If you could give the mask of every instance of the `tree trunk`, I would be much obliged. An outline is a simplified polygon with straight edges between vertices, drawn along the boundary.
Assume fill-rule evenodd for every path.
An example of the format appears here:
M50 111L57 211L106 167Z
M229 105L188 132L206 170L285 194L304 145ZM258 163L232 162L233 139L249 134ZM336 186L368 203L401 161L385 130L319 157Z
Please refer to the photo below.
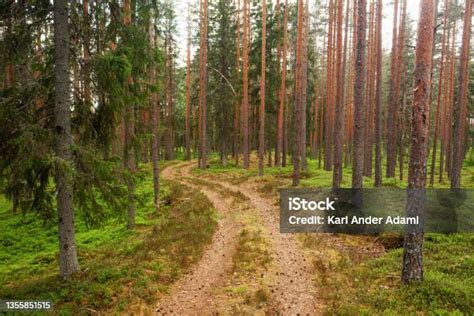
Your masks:
M347 155L346 154L349 147L348 138L348 134L349 118L348 111L349 107L348 105L349 95L347 92L347 85L350 84L351 71L351 67L349 67L349 72L347 75L348 80L346 80L346 76L348 55L348 51L350 51L350 47L347 45L350 45L349 39L351 35L350 35L349 31L350 11L350 6L351 0L346 0L345 17L344 37L343 52L343 71L342 69L343 77L343 85L342 89L343 101L343 111L344 115L343 128L343 141L343 158L344 162L344 166L348 165Z
M329 17L328 26L327 58L327 72L326 95L327 99L326 103L325 120L325 153L324 166L325 170L330 171L332 166L332 146L333 128L332 123L333 101L333 93L334 81L333 66L334 26L334 17L335 7L334 0L330 0L328 10Z
M166 160L173 160L173 145L174 143L173 136L173 84L174 61L173 60L173 46L172 39L171 30L167 30L167 34L165 35L167 38L166 57L167 65L166 88L165 122L166 126L165 137L165 156Z
M160 113L159 109L158 94L154 89L150 96L150 104L152 119L152 149L151 147L152 155L153 174L154 196L154 204L157 211L159 210L159 168L158 164L159 158L159 117ZM149 43L153 53L156 48L156 40L154 11L152 11L149 28ZM155 62L153 60L150 65L149 76L150 85L156 88L157 81L156 66ZM189 146L189 142L187 142L186 146ZM187 116L189 119L189 115L187 112Z
M382 133L381 129L382 119L382 88L383 83L382 68L382 21L383 17L382 13L383 5L383 0L378 0L377 7L377 16L376 43L377 49L376 74L376 103L375 126L375 187L380 187L382 184L382 159L381 155L382 151Z
M261 67L260 90L260 98L261 96L260 105L260 110L259 143L259 176L262 176L263 174L265 147L265 86L266 64L266 10L266 0L262 0L262 36L261 59Z
M248 53L249 31L249 18L249 0L244 0L243 5L243 40L242 38L243 45L243 63L242 67L243 79L243 95L241 115L242 126L243 146L243 165L245 169L249 168L250 161L249 126L249 106L248 83L248 60L249 58Z
M91 21L89 11L89 0L84 0L83 3L84 27L83 34L83 58L83 76L84 108L84 112L80 114L85 117L82 119L88 120L92 105L91 84L91 80L90 75L91 71L90 58L90 27Z
M201 135L200 139L201 153L201 163L200 168L203 169L207 168L207 48L208 44L207 40L208 24L208 0L201 0L201 44L200 51L201 49L200 70L200 84L199 99L201 111L200 110L201 120Z
M449 49L450 48L452 28L448 26L448 31L446 47L445 65L446 71L445 70L444 86L442 106L442 114L445 119L440 120L441 140L439 166L439 182L442 183L444 176L444 171L445 157L447 150L447 143L449 131L450 126L448 126L449 109L451 80L451 63Z
M435 16L435 8L432 0L421 0L421 7L417 38L414 77L414 90L412 116L412 144L410 156L408 186L408 194L406 210L407 216L421 216L424 208L425 198L427 152L429 139L429 107L431 84L432 48L432 42L434 38L433 32ZM423 241L423 229L421 225L411 225L406 228L404 243L403 265L401 278L403 283L407 283L419 281L423 279L422 251Z
M288 0L285 0L284 22L283 25L283 47L281 72L281 78L279 94L279 105L277 123L277 141L275 166L282 166L282 155L284 142L283 138L284 120L285 105L286 95L286 84L287 62L287 44L288 22L288 15L289 11L288 4Z
M443 92L444 76L444 70L446 51L446 41L448 28L449 5L449 1L445 0L444 7L443 29L442 40L442 44L439 75L438 86L437 104L435 118L435 125L433 143L433 147L431 164L430 185L432 188L434 183L436 160L436 156L438 136L441 122L440 123L441 118L440 116L441 110L441 106Z
M356 60L356 74L354 86L354 121L353 144L353 164L352 187L358 189L363 187L363 153L364 135L365 123L364 125L365 109L365 70L366 65L365 58L366 34L366 10L367 5L366 0L358 0L357 13L358 11L357 22L357 37Z
M392 39L391 61L390 78L390 86L388 103L387 124L387 158L386 173L387 177L395 177L395 165L396 160L395 149L394 133L395 117L395 108L398 101L396 95L396 91L397 61L397 42L398 38L397 33L398 10L399 0L394 0L394 9Z
M185 125L185 160L191 160L190 139L190 125L191 103L191 20L189 4L188 2L188 27L187 50L187 63L186 86L186 102Z
M303 25L302 62L301 89L302 89L301 126L301 168L305 171L307 168L307 82L308 74L307 76L308 64L308 50L309 16L309 5L308 0L304 7Z
M304 9L303 0L298 0L297 34L296 53L295 87L295 107L294 116L295 136L294 141L293 164L293 186L298 186L300 179L301 157L301 139L302 101L302 70L303 31L303 21Z
M236 96L236 102L234 107L233 138L233 146L235 162L236 167L239 163L239 156L240 152L239 143L239 124L241 100L239 96ZM236 26L236 75L238 76L241 67L240 60L240 19L241 9L240 0L237 1Z
M128 207L127 226L129 229L133 229L135 225L135 214L136 210L135 201L135 186L133 177L136 170L136 166L134 148L133 144L135 135L135 112L134 105L132 104L127 106L125 117L125 135L124 158L124 164L128 174L126 179L128 191L128 199L129 203ZM124 25L127 26L131 24L131 15L130 0L124 0ZM130 93L131 85L133 85L133 77L129 76L127 85Z
M461 185L461 173L463 158L463 146L464 144L463 137L466 120L465 114L467 113L468 94L470 49L470 42L472 18L472 0L466 0L466 6L465 10L463 32L461 53L458 78L458 93L453 112L453 141L453 152L451 176L451 189L459 189Z
M373 88L375 71L374 56L375 47L374 42L374 25L375 21L374 0L370 0L369 10L370 16L369 20L368 39L367 76L366 91L366 124L364 142L364 176L371 177L372 167L372 136L371 138L372 130L372 111L373 105L372 92Z
M69 76L69 30L67 1L61 0L54 0L54 59L55 63L54 78L55 118L56 148L56 154L60 160L71 169L73 162L72 151L71 122L70 98L71 90ZM59 248L60 276L67 277L73 274L79 270L76 247L74 222L73 189L72 177L65 171L60 168L56 175L57 204L58 216Z
M334 156L333 160L334 164L333 171L333 179L332 188L339 188L342 180L342 161L343 139L344 106L344 94L343 51L343 44L342 40L343 32L343 0L337 0L336 11L337 9L337 17L336 24L337 28L336 45L336 70L337 90L335 108L335 117L334 140Z

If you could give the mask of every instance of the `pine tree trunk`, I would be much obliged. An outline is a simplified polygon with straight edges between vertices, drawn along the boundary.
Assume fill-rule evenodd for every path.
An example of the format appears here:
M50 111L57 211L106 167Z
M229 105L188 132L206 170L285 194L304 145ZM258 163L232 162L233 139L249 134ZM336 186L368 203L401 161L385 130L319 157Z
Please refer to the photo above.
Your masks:
M307 82L308 74L307 76L308 64L308 44L309 22L309 5L307 1L304 7L303 26L303 31L302 58L302 64L301 87L302 91L301 124L301 166L302 170L307 170Z
M239 163L239 156L240 152L239 143L239 124L240 114L241 100L239 96L235 97L237 99L234 107L233 138L233 146L235 162L236 167ZM236 23L236 74L239 74L240 68L241 67L240 60L240 48L241 50L240 43L240 19L241 9L240 0L238 0L237 4Z
M191 125L190 127L191 101L191 21L189 3L188 4L188 28L187 51L187 63L186 86L186 102L185 125L185 160L191 160L190 139L190 131Z
M458 90L457 99L454 105L453 113L453 141L453 152L451 176L451 189L459 189L461 185L461 171L463 159L463 148L464 142L463 137L466 120L465 114L467 113L468 94L470 50L471 25L472 23L472 0L466 0L466 5L464 19L461 53L458 78Z
M333 93L334 81L333 66L334 60L333 62L334 30L334 17L335 7L334 0L330 0L328 10L329 17L328 26L327 58L327 75L326 92L327 96L325 116L325 153L324 166L325 170L330 171L332 167L332 160L333 156L332 151L332 146L333 128L332 123L333 101Z
M201 0L201 13L200 11L201 19L201 35L200 52L201 56L200 61L200 87L199 94L200 116L200 124L201 122L200 131L200 168L203 169L207 168L207 135L206 131L207 127L207 108L206 110L207 104L207 60L207 40L208 18L207 20L208 12L208 0Z
M173 146L174 142L173 137L173 76L174 69L173 52L173 47L171 35L171 30L167 30L167 35L166 33L167 41L166 57L167 63L166 90L165 122L166 126L165 137L165 156L166 160L173 160Z
M354 86L354 121L353 144L353 164L352 187L358 189L363 187L363 156L364 132L365 126L364 122L365 112L365 88L366 80L365 73L366 61L365 57L366 37L366 13L367 5L366 0L358 0L357 13L358 11L357 22L357 37L356 60L356 74Z
M159 211L159 168L158 164L159 158L159 117L160 113L159 109L158 94L157 92L153 90L150 96L150 104L152 120L152 124L151 128L152 134L152 145L151 152L152 156L153 174L154 196L154 205L156 210ZM152 51L156 50L156 40L154 12L152 12L150 20L149 31L149 40ZM153 60L150 65L149 75L149 79L150 85L156 87L157 82L156 65ZM189 142L187 142L186 146L189 146ZM189 115L187 112L187 118Z
M262 36L261 59L261 67L260 90L260 98L261 96L260 105L260 110L259 143L259 176L262 176L264 171L263 169L264 165L265 145L265 94L266 54L266 10L267 12L266 4L266 0L262 0Z
M397 43L398 37L397 33L398 27L397 28L398 14L398 10L399 0L394 0L394 13L392 37L391 63L390 74L390 86L388 103L387 120L387 154L386 177L395 177L395 164L396 160L395 149L394 133L395 117L395 108L398 101L396 95L396 91L397 61Z
M442 44L439 75L438 86L437 104L435 118L435 125L433 143L432 158L431 163L430 184L432 188L434 184L436 161L436 156L438 137L441 122L440 112L441 114L441 106L443 92L444 76L444 70L446 51L446 40L448 27L449 5L449 1L445 0L444 7L443 29L442 40Z
M449 48L451 41L451 34L452 28L448 27L448 31L446 47L445 65L446 69L445 73L443 93L442 110L442 114L444 119L440 120L441 126L440 125L441 135L441 142L439 160L439 183L443 182L444 175L445 157L447 149L447 143L449 131L450 126L448 126L447 118L449 117L448 111L449 105L449 101L451 82L451 64L450 59Z
M293 186L298 186L300 179L301 157L301 145L302 104L302 76L303 68L302 62L303 38L303 23L304 7L303 0L298 0L297 34L296 53L295 85L295 107L294 116L295 136L294 141L293 164Z
M54 59L55 63L54 78L55 121L56 145L55 151L58 158L71 169L73 164L72 149L70 97L71 91L69 77L69 30L67 1L61 0L54 0ZM66 174L67 171L57 171L56 178L59 242L59 253L60 275L66 278L79 270L75 238L73 195L73 185L71 175Z
M377 54L376 69L376 98L375 131L375 187L380 187L382 184L382 133L381 129L382 119L382 91L383 87L382 64L382 21L383 17L382 13L383 5L383 0L378 0L377 7L377 12L376 45Z
M133 144L135 135L135 113L134 104L127 105L124 122L125 130L124 162L125 167L128 173L126 181L128 190L128 204L127 225L128 229L133 229L135 225L135 214L136 210L135 201L135 186L133 177L136 170L136 166L134 148ZM131 24L131 15L130 0L124 0L124 25L127 26ZM128 85L127 89L130 89L130 86L133 85L133 77L128 77Z
M369 10L370 16L369 20L368 39L367 75L366 92L366 124L364 140L364 176L371 177L372 166L371 162L372 156L372 141L371 137L372 129L372 110L373 106L372 97L372 91L374 79L373 76L375 74L374 61L373 63L375 45L374 44L374 27L375 19L374 4L374 0L370 0Z
M346 0L345 22L344 33L343 58L343 88L342 86L344 120L343 123L343 141L343 154L344 166L348 166L348 156L344 154L346 154L349 147L348 138L348 121L349 117L348 113L349 105L349 95L346 90L348 90L346 86L350 84L351 71L347 74L347 78L350 80L346 80L346 74L348 61L348 51L350 51L350 47L347 45L350 45L349 39L351 35L350 35L349 31L350 11L350 0ZM348 68L351 69L351 67Z
M249 30L249 0L244 0L243 5L243 37L242 41L243 49L242 63L243 83L243 94L241 116L242 125L243 147L243 165L245 169L248 169L250 164L250 154L249 131L249 103L248 80L248 68L249 58L248 54Z
M83 48L84 51L83 70L84 79L83 80L84 86L83 86L85 106L83 115L87 115L85 118L87 119L90 112L92 105L91 84L90 71L91 73L90 56L90 25L89 4L89 0L84 0L83 3L84 27L83 36L84 43Z
M343 0L337 0L336 8L337 12L337 17L336 24L337 28L336 45L336 72L337 88L335 108L335 117L334 140L334 156L333 160L334 164L333 171L333 179L332 188L339 188L342 180L342 161L343 139L344 106L344 94L343 51L343 44L342 40L343 32Z
M277 123L277 141L275 166L281 166L283 158L281 157L282 155L284 143L283 137L285 104L286 96L286 84L287 62L287 44L288 22L288 17L289 11L288 4L288 0L285 0L284 22L283 25L283 47L281 73L281 78L279 94L279 105Z
M421 0L421 8L418 29L416 49L415 53L414 90L412 117L412 144L410 156L408 186L408 194L406 210L407 216L421 216L424 208L425 200L426 172L429 126L429 106L431 85L432 45L434 38L434 34L435 8L432 0ZM423 243L423 229L421 225L409 225L406 229L404 244L403 266L401 278L403 283L417 282L423 279L422 249Z

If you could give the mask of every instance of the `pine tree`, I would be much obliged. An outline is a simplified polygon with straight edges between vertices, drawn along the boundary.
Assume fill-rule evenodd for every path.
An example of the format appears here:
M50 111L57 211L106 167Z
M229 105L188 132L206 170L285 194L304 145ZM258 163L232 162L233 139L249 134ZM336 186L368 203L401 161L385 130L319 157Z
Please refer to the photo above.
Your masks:
M208 43L207 39L208 25L208 0L200 0L200 58L199 62L200 66L199 106L200 128L200 138L199 144L200 148L199 163L199 167L204 170L207 166L207 95L207 51Z
M382 150L382 116L382 53L382 36L383 0L378 0L377 5L376 40L376 84L376 95L375 126L375 187L380 187L382 184L382 156L381 158Z
M421 216L425 202L426 170L429 124L429 103L431 83L432 43L434 39L434 34L435 8L432 0L421 0L420 17L418 25L414 79L414 93L412 115L412 143L409 166L408 192L406 211L408 217ZM423 243L423 228L419 225L412 225L407 227L404 242L404 249L402 275L401 278L403 283L407 283L419 281L423 279L422 249Z
M343 34L343 0L337 0L336 8L337 12L336 29L337 29L336 52L336 71L337 89L335 108L334 146L334 156L333 163L334 161L333 174L333 188L339 188L342 180L342 163L343 141L344 104L344 95L343 50L343 43L342 38Z
M392 39L391 61L390 76L390 86L388 102L387 129L387 154L386 177L395 177L395 164L396 160L395 149L395 138L394 134L396 105L398 101L396 93L396 83L398 64L397 55L398 39L398 12L399 0L394 0L394 9Z
M262 176L264 171L263 171L265 148L265 86L266 64L266 21L267 15L266 0L262 0L262 29L261 64L260 92L260 114L259 112L260 119L259 142L259 175Z
M336 0L330 0L328 10L329 17L328 24L327 58L326 62L327 64L327 72L326 93L327 101L326 99L325 120L325 153L324 166L325 170L331 170L333 163L332 161L333 157L332 151L333 139L332 141L334 131L332 121L333 123L333 117L334 103L333 105L334 95L333 91L334 85L334 52L335 22L334 22L336 10L334 2Z
M185 159L190 161L191 157L191 151L190 146L191 141L190 137L191 131L190 132L191 124L190 120L191 112L191 20L189 4L188 2L188 26L187 43L186 66L186 102L185 125Z
M249 0L243 0L243 24L242 47L243 51L242 54L242 58L243 92L241 114L241 123L243 142L242 150L243 152L243 164L244 168L248 169L250 164L250 152L249 129L249 94L248 90L249 88L248 77L249 55L248 51L249 47L250 27L250 15L249 17L250 5Z
M68 169L71 168L72 160L72 150L70 96L71 90L69 82L69 37L68 6L67 1L61 0L54 0L54 52L55 68L54 72L55 102L55 109L56 155ZM63 277L68 277L79 270L75 238L73 194L73 187L70 175L66 174L66 170L57 172L56 180L58 220L59 242L59 252L60 274Z
M135 130L135 106L132 104L128 104L126 110L124 122L125 128L124 164L124 166L129 174L127 178L128 198L128 204L127 226L129 229L133 229L135 225L135 214L136 210L135 201L135 186L133 177L136 171L136 166L134 146ZM124 18L123 22L125 26L129 26L131 23L131 13L130 0L124 0ZM133 76L129 75L127 83L129 90L134 83Z
M463 34L458 79L458 92L456 101L454 105L453 114L453 137L456 141L452 141L453 151L451 178L451 189L459 189L461 185L461 171L464 152L463 148L464 142L464 132L466 120L468 97L469 63L470 59L469 55L470 51L470 44L472 17L472 0L466 0L464 16Z
M364 123L365 111L364 100L365 102L365 84L366 80L365 73L365 69L366 65L365 60L366 32L366 10L367 5L366 0L358 0L357 7L358 16L357 17L357 33L356 64L356 75L354 83L354 121L353 144L353 162L352 187L359 190L363 185L363 181L362 177L363 173L363 149L365 125Z
M444 5L443 32L442 37L441 50L441 54L438 84L438 90L436 110L435 119L435 125L433 141L432 159L431 163L430 184L432 187L434 184L435 171L436 163L436 155L438 138L441 121L440 112L441 114L441 103L443 94L444 74L446 60L447 39L446 39L448 31L449 1L445 0Z
M285 99L286 101L286 85L287 63L288 22L289 7L288 6L288 0L285 0L284 14L283 31L283 47L282 58L281 75L281 79L279 91L279 103L277 123L277 143L275 157L275 165L282 166L283 157L281 157L282 155L284 143L284 137L283 133L284 125Z
M158 165L159 157L159 131L160 113L157 88L156 60L151 61L149 71L149 83L153 89L150 94L150 104L152 120L152 125L151 129L152 133L152 145L151 152L152 156L153 174L154 196L154 201L155 209L159 210L159 192L160 188L159 181L159 169ZM151 9L149 31L149 40L152 54L155 53L156 47L155 20L154 13Z
M303 50L303 25L304 7L303 0L298 0L297 32L296 47L296 58L295 81L295 103L294 118L295 132L293 156L293 186L298 186L300 179L301 157L301 152L302 140L301 142L302 108L303 103L302 99L303 95L302 87L303 57L302 58Z

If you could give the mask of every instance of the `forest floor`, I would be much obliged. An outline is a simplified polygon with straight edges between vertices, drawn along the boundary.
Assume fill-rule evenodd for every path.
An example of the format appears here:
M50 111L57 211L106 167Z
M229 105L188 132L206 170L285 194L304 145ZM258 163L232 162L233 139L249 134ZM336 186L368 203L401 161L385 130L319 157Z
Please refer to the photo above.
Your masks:
M399 279L403 251L401 235L360 236L339 234L279 234L278 208L279 188L291 186L291 167L281 168L267 167L263 177L257 176L256 159L252 157L251 169L246 170L230 162L223 167L215 156L205 170L196 169L196 161L187 162L177 161L160 163L162 178L160 194L160 211L156 212L153 206L153 183L150 164L141 164L137 185L137 228L128 232L123 221L115 216L99 227L86 227L79 213L76 222L76 237L82 272L67 281L57 278L57 226L52 223L44 223L33 213L11 213L11 202L0 196L0 299L50 299L55 303L54 315L123 314L222 314L226 315L301 314L470 314L474 307L474 234L426 234L424 245L425 281L419 285L401 286ZM331 173L317 168L317 161L310 160L307 172L302 173L302 187L330 187ZM474 163L469 163L463 169L463 187L474 188ZM404 188L406 182L384 178L384 185ZM350 183L350 169L344 169L344 184ZM365 182L369 187L371 180L366 178ZM437 186L446 187L447 182Z
M198 309L205 314L220 313L278 313L305 314L321 313L323 307L313 280L313 272L309 257L298 243L294 235L283 235L279 233L278 217L274 201L266 200L243 185L237 185L191 174L191 168L195 166L195 162L172 166L163 172L163 176L171 180L179 181L201 191L209 198L221 216L218 230L213 242L205 253L202 260L188 276L177 284L169 297L160 304L159 312L177 311L181 314L191 313ZM248 234L259 234L256 239L265 248L262 254L260 247L249 247L247 256L263 256L258 262L244 261L241 253L242 243L233 243L237 234L246 239ZM239 278L237 270L248 270ZM233 257L227 254L235 253ZM211 276L206 271L211 271ZM263 261L263 265L258 264Z
M399 281L403 239L401 235L387 233L376 236L359 236L339 234L280 234L278 216L279 188L290 186L291 172L277 168L268 168L265 177L256 176L256 162L254 158L249 171L232 165L223 166L214 158L206 170L195 169L196 162L184 163L172 166L165 170L164 176L203 192L224 218L237 214L241 217L235 221L225 221L226 225L236 225L242 233L249 229L249 225L260 233L270 257L269 263L259 272L236 278L234 271L239 269L236 257L243 254L239 253L240 239L235 252L232 268L219 275L219 282L214 284L211 292L199 287L195 297L206 298L205 314L315 314L350 314L387 312L392 313L415 313L419 311L442 313L466 313L474 308L474 290L469 284L474 278L473 270L474 266L473 252L474 238L473 234L427 234L425 245L425 282L411 286L402 286ZM302 186L313 186L315 180L325 188L324 179L331 178L323 171L314 170L322 175L303 174ZM166 311L170 300L189 291L186 287L180 286L159 304L161 310ZM462 169L466 187L472 187L474 176L472 167ZM191 289L206 282L198 277L186 283ZM404 187L404 182L397 180L384 182L390 187ZM184 309L193 312L198 305L192 300ZM211 264L229 266L228 257L220 262ZM241 218L254 218L249 222ZM198 263L196 270L202 269ZM202 264L209 265L204 259ZM445 187L444 183L436 187Z

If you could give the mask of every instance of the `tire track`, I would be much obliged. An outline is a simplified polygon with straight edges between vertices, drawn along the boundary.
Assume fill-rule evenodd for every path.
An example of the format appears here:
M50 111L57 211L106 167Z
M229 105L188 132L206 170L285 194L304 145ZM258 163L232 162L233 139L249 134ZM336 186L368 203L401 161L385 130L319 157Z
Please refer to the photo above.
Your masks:
M310 260L306 258L305 254L295 235L289 234L281 234L279 230L279 221L275 207L253 190L242 185L233 185L226 182L207 179L204 180L211 184L221 186L226 189L234 192L238 192L248 198L251 206L257 211L262 224L268 233L268 238L275 254L274 267L270 270L271 275L268 281L269 288L271 289L271 308L267 311L269 314L290 315L317 315L322 314L323 307L318 296L318 292L315 287L313 279L313 269ZM188 163L180 165L183 176L191 178L203 179L190 174L193 164Z
M216 289L220 287L224 282L226 275L232 267L232 257L236 249L237 237L240 228L233 218L230 213L231 208L228 202L217 193L206 188L196 186L186 181L175 174L177 168L182 167L182 164L167 167L161 174L165 179L177 181L193 189L198 190L204 194L212 203L221 217L218 223L218 227L214 235L211 243L205 251L202 258L192 270L172 286L169 294L160 301L157 308L158 315L212 315L216 314L217 304L214 297Z

